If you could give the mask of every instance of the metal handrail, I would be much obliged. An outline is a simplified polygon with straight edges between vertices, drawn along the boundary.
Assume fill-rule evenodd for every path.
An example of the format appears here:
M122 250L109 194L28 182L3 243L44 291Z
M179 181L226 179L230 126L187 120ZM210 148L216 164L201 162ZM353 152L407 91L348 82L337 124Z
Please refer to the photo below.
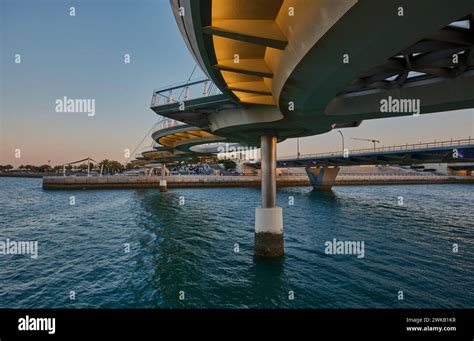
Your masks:
M202 96L195 96L193 99L217 95L222 93L216 85L208 78L200 78L202 79L190 80L184 82L178 83L154 90L152 97L151 106L154 107L164 105L168 105L173 103L184 102L191 99L189 93L190 89L200 84L203 84ZM176 93L178 95L176 98ZM182 91L175 91L180 90Z
M391 151L399 151L421 149L426 149L440 147L453 147L465 145L469 145L474 142L474 138L469 137L468 139L464 139L445 141L411 144L383 147L369 148L361 149L349 150L349 155L369 153L373 153ZM344 151L337 151L333 152L326 152L320 153L299 155L299 157L295 155L291 156L285 156L276 158L279 160L292 159L304 158L319 157L328 157L332 156L339 157L344 154Z
M403 173L392 172L388 173L339 173L336 178L347 177L403 177L418 177L416 178L423 177L445 177L448 175L443 175L425 172L418 172L420 173L415 172ZM307 177L307 173L292 173L288 174L280 173L276 176L285 176L289 177L292 176L296 176Z
M155 125L152 131L152 134L156 132L157 131L169 128L177 126L183 125L187 124L176 120L164 117L162 117Z

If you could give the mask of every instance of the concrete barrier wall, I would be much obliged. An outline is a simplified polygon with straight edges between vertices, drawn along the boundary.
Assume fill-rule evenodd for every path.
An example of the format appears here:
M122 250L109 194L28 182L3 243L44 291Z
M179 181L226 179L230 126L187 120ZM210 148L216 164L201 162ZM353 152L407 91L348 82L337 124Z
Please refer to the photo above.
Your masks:
M112 176L96 177L52 176L43 178L43 189L93 189L158 188L161 177L153 176ZM358 185L391 184L456 183L474 183L474 178L464 177L453 177L430 175L394 174L373 175L375 174L359 174L355 175L339 175L336 180L336 185ZM256 187L260 186L260 177L256 176L168 176L166 178L169 188L204 187ZM277 185L280 187L297 186L310 186L309 180L305 174L304 176L277 176Z
M93 177L43 177L43 189L69 189L92 188L159 188L159 182L162 177L150 176L115 176ZM245 187L260 186L260 178L253 176L168 176L166 178L169 188L192 187ZM310 185L308 179L302 176L296 177L292 176L288 177L279 177L278 181L279 185L294 186Z

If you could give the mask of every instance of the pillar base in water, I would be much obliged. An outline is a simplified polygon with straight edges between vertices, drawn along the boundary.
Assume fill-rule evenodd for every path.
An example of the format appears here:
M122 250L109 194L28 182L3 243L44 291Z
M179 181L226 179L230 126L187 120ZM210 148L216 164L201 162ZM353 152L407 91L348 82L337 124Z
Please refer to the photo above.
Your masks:
M167 190L167 180L160 180L159 186L160 192L166 192Z
M280 257L284 255L283 223L282 209L280 207L268 208L260 208L256 208L255 232L254 251L254 255L258 257L271 258Z
M332 186L335 184L335 180L339 172L339 167L329 167L325 166L323 167L306 167L305 169L308 176L313 189L320 190L331 190Z
M313 189L318 190L327 191L331 191L333 186L334 185L312 185Z

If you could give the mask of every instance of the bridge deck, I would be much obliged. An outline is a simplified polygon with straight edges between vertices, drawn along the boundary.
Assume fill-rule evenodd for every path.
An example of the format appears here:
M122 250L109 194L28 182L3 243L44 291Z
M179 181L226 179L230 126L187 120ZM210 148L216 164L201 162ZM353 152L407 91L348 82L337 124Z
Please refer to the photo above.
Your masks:
M286 157L278 159L277 163L278 167L326 166L368 165L378 165L389 164L406 165L426 163L459 163L474 162L474 141L470 139L465 140L447 141L430 143L379 148L374 149L350 150L328 153L305 155L298 157ZM255 165L259 166L259 162Z

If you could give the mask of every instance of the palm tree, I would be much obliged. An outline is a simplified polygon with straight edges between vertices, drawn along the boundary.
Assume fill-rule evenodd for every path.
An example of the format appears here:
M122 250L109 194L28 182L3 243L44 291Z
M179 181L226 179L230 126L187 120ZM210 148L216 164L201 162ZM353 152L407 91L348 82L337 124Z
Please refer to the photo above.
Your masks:
M8 171L14 168L13 167L13 166L9 164L4 166L2 166L4 165L0 166L0 171Z
M120 162L116 161L110 161L109 167L112 172L115 173L119 171L123 170L123 166Z
M58 165L53 167L53 171L56 173L61 173L63 169L63 166Z
M38 172L45 173L49 173L52 169L50 165L44 164L46 165L38 166L40 167L35 167Z

